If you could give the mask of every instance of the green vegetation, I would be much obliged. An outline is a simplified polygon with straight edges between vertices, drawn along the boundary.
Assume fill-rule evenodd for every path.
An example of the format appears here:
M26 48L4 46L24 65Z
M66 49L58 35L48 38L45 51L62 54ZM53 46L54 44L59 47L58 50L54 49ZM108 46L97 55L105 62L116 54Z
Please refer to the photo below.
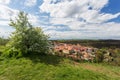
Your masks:
M4 39L3 37L0 37L0 45L3 46L9 41L8 39Z
M17 20L11 20L10 25L11 26L15 29L15 32L13 32L11 38L10 36L10 40L6 47L4 54L5 56L12 57L19 57L35 53L39 53L41 54L48 53L48 49L49 51L48 47L49 45L48 36L44 34L41 28L36 28L32 26L28 20L27 16L28 15L23 12L21 12L18 14L18 18L15 19Z
M98 62L103 62L104 56L103 52L99 50L96 52L95 61L95 62L100 63Z
M110 64L116 66L120 66L120 48L117 48L113 49L107 49L113 54L111 54L113 57L114 58L112 62L108 64Z
M113 54L110 54L114 57L114 61L109 63L98 63L80 62L76 62L72 60L65 58L52 55L47 55L49 54L44 55L34 54L30 54L27 56L22 57L17 59L13 57L12 58L8 58L1 56L0 57L0 80L119 80L120 78L120 69L119 64L120 54L120 50L119 48L111 49L107 48L103 48L98 51L97 61L98 59L98 62L102 60L103 58L102 53L107 50L108 50ZM1 45L3 46L0 46L0 49L1 55L4 51L5 46ZM113 65L115 66L112 66Z
M65 59L60 57L48 55L44 56L37 56L37 55L32 57L32 54L30 59L30 57L15 59L16 58L6 59L1 58L0 61L0 80L119 80L120 78L120 67L116 67L105 65L100 64L86 63L77 63L68 59Z

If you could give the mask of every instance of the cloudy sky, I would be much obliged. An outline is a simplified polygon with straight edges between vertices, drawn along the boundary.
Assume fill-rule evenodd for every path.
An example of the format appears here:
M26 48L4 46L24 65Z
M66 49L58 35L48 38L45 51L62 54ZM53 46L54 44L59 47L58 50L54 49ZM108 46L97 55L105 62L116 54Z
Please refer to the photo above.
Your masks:
M15 31L7 24L9 24L9 20L10 18L14 18L18 13L20 11L24 11L30 15L28 15L29 19L33 26L40 27L44 30L45 34L49 34L52 40L53 39L120 39L120 0L0 0L0 36L8 37L12 31Z

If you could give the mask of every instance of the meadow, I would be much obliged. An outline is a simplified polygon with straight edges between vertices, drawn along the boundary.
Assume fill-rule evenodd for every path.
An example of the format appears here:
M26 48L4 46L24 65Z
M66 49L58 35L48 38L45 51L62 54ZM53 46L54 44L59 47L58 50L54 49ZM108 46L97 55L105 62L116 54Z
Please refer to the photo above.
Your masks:
M99 63L81 62L77 62L70 59L57 56L53 55L41 55L35 54L37 55L30 55L25 57L17 58L7 58L0 56L0 80L119 80L120 78L120 67L115 65L112 65L104 63ZM4 49L4 45L1 45L0 48L1 55Z
M86 62L82 63L75 62L71 60L56 56L47 55L45 56L39 56L37 54L35 58L35 56L31 56L29 57L16 59L14 58L10 59L6 59L2 58L0 60L0 80L119 80L120 78L120 67L115 66L111 66L101 63L100 64L96 63L90 63Z

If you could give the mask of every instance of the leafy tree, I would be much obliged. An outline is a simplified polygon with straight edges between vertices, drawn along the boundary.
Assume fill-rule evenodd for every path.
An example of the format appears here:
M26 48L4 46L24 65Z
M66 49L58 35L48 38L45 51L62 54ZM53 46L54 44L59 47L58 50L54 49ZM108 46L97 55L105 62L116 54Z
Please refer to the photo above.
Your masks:
M27 14L23 13L25 12L21 12L17 15L19 16L15 19L17 20L10 20L10 24L9 25L13 27L15 30L12 34L10 38L10 40L8 44L7 45L5 53L9 56L12 57L20 56L36 53L44 54L48 52L49 43L48 39L49 37L43 33L42 29L38 27L33 27L28 20Z

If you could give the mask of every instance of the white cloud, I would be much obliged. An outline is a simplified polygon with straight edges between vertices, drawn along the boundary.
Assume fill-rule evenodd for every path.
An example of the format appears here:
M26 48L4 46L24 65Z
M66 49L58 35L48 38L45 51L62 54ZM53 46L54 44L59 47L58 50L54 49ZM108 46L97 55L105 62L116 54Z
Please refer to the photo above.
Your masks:
M31 7L35 5L36 5L37 1L38 0L25 0L25 4L24 2L25 6Z
M104 6L108 4L109 0L86 0L90 2L89 3L90 7L91 7L96 10L101 10Z
M120 13L113 15L114 14L105 13L101 13L100 10L108 4L108 0L59 0L62 2L55 3L53 3L58 1L56 0L44 0L43 4L40 7L40 12L43 12L50 13L50 16L56 18L62 18L71 17L76 19L81 18L85 20L90 23L101 23L105 21L107 21L114 18L118 17L120 14ZM89 9L90 8L92 9Z
M0 37L3 36L6 38L8 38L11 33L12 32L15 30L10 27L4 26L0 26Z
M84 27L87 23L83 21L78 21L77 19L71 18L51 18L50 23L58 25L56 24L62 24L68 26L70 27L68 28L71 28L73 30L78 30L82 27Z
M87 21L85 22L94 23L102 23L111 19L117 18L119 15L120 17L120 13L119 13L112 15L114 14L102 13L97 12L99 11L93 10L89 10L87 11L83 13L82 13L80 17L84 19L85 20Z
M15 17L19 11L14 9L12 9L5 5L0 5L0 18L2 19L9 20L11 18Z
M11 0L0 0L0 4L9 4Z
M38 26L39 25L39 21L38 16L32 15L33 14L28 14L28 18L32 25Z
M16 18L19 12L19 10L13 9L5 5L0 5L0 25L9 25L7 23L9 22L10 18L13 19L15 19L15 16ZM28 14L29 21L34 25L36 25L40 22L38 22L38 17L34 15L30 14Z
M8 26L9 22L8 20L3 20L5 21L1 20L0 21L0 26Z
M78 30L68 31L56 31L56 29L52 28L49 30L45 31L45 33L50 35L51 37L51 39L120 39L120 26L119 28L120 24L116 23L118 24L112 22L111 23L101 24L103 25L97 24L85 25L88 27L82 27Z
M90 6L93 10L99 10L105 6L107 4L108 0L58 0L62 2L55 3L53 3L58 1L56 0L43 0L44 2L43 3L40 7L40 8L42 12L46 12L51 13L49 14L53 17L66 17L67 16L68 17L78 15L76 16L80 16L80 14L86 12Z
M120 37L120 23L110 22L106 22L112 19L117 18L119 15L120 17L120 12L115 14L107 13L105 13L101 12L101 9L108 5L109 1L110 0L43 0L43 4L39 6L41 14L42 13L49 13L50 15L50 23L54 26L48 28L50 29L45 33L50 33L54 39L55 37L58 38L111 38ZM64 27L68 26L71 30L72 31L58 31L54 28L52 27L57 27L53 25L65 25ZM58 36L55 36L56 35Z

